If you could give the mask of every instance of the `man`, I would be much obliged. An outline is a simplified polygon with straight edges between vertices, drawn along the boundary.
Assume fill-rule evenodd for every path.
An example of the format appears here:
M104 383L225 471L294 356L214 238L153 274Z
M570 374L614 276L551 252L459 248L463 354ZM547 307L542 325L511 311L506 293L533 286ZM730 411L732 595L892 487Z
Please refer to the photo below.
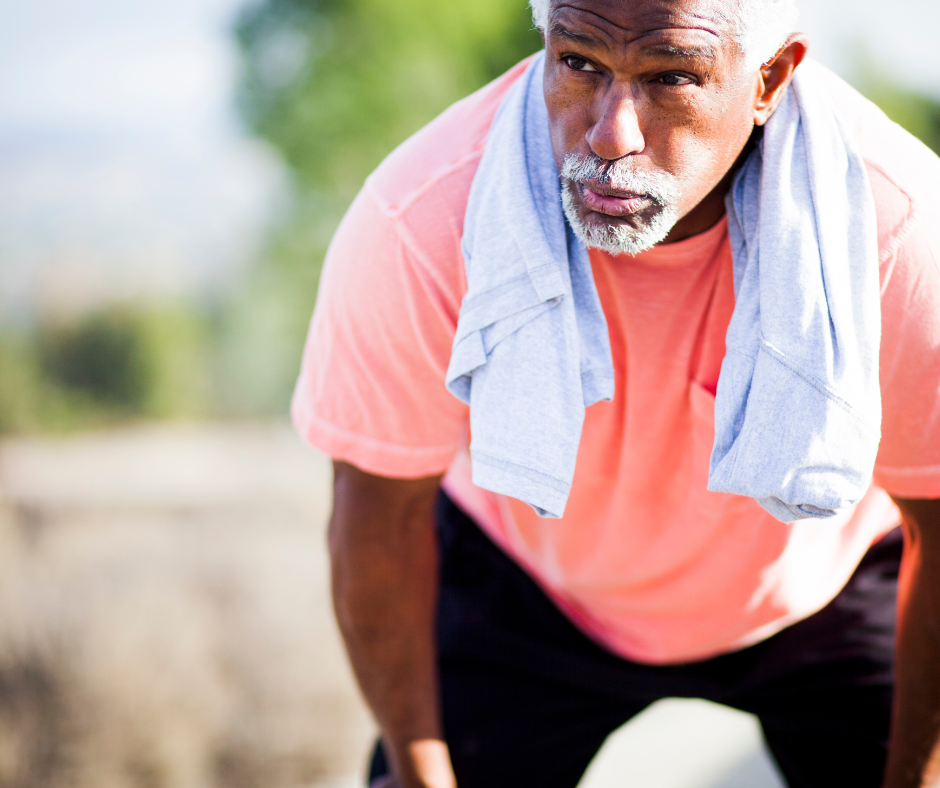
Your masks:
M389 786L418 787L574 786L607 735L654 700L667 696L703 697L754 712L790 786L914 786L940 784L940 291L937 167L934 157L845 88L832 98L862 149L876 213L882 313L881 358L882 437L871 488L859 504L831 519L780 523L749 498L707 491L715 393L735 298L725 201L732 179L784 97L808 45L792 28L792 4L786 0L543 0L532 5L545 42L544 91L552 151L562 179L567 221L588 248L614 360L615 398L587 407L570 497L561 520L545 520L520 501L475 487L470 479L466 406L445 389L445 376L467 283L460 243L468 197L496 110L528 65L523 64L446 112L395 152L369 179L331 244L293 410L299 431L335 459L335 498L330 530L336 612L358 680L383 732L371 776ZM896 625L894 615L902 514L905 539Z

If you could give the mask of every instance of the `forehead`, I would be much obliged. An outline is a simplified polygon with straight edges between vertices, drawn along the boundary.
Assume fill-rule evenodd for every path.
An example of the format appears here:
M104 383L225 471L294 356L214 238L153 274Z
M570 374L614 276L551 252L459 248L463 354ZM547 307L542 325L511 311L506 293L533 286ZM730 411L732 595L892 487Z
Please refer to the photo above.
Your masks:
M629 44L636 40L651 37L664 37L699 38L717 46L733 44L732 3L728 0L554 0L550 14L548 32L552 34L553 26L588 28L590 35L606 39L608 44Z

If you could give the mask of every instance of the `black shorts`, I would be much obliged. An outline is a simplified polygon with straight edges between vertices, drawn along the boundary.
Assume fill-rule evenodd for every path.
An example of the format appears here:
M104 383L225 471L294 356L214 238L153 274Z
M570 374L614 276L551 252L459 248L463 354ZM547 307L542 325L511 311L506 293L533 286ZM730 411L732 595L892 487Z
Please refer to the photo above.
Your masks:
M877 788L881 783L886 754L892 696L896 586L903 542L899 529L872 546L844 590L824 610L747 649L701 662L667 666L647 666L615 656L586 637L558 609L525 572L489 540L479 527L442 493L436 511L441 553L441 584L437 628L444 727L459 788L574 788L608 735L652 703L666 697L703 698L757 715L768 746L791 788L845 786ZM379 744L373 756L370 780L386 772L386 760Z

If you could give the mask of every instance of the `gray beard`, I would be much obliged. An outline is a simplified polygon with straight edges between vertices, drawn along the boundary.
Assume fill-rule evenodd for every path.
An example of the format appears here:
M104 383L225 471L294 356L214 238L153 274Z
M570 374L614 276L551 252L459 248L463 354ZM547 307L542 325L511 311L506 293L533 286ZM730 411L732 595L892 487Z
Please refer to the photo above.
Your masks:
M675 177L665 173L640 173L620 160L608 163L597 157L568 154L565 159L561 175L561 194L564 213L576 236L589 248L596 248L614 255L624 254L635 255L651 248L665 239L680 217L675 206L680 193ZM576 204L574 182L589 179L616 189L648 195L656 205L648 216L633 216L633 221L641 223L637 228L611 218L610 224L587 226L580 220Z

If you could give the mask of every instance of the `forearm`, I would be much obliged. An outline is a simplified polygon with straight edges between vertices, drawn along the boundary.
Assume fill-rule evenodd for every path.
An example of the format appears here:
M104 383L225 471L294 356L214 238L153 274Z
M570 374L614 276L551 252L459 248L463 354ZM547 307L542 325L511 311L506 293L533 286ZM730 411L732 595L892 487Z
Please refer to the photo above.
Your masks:
M901 502L905 517L906 547L899 588L897 647L895 690L895 710L885 788L923 788L940 785L940 522L933 522L937 507L935 502Z
M429 538L422 536L390 550L379 544L345 545L333 555L333 589L336 614L352 664L363 691L386 735L396 739L424 739L440 737L437 708L435 661L431 630L435 597L434 583L437 569Z
M434 634L434 619L438 582L438 561L432 509L433 497L423 494L400 500L386 496L380 501L370 501L361 488L344 490L343 485L356 483L355 470L338 468L331 538L334 607L358 683L380 726L395 772L404 785L449 788L455 784L441 730Z

